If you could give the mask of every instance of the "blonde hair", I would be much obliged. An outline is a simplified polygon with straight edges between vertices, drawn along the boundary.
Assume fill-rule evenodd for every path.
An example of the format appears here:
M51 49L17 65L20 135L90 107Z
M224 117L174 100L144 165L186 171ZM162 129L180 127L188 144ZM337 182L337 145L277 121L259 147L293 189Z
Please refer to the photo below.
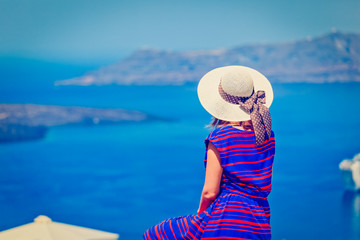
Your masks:
M228 125L233 123L235 122L231 122L219 119L213 116L211 122L205 127L212 128L216 128L221 125ZM253 130L253 128L252 121L250 120L246 121L240 121L237 123L245 129L243 130Z

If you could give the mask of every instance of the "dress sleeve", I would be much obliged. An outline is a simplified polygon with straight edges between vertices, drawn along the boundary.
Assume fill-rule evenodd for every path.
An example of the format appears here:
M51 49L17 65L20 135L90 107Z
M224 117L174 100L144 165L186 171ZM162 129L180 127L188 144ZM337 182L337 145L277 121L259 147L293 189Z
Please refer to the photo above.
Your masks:
M207 154L209 141L210 142L212 142L214 146L218 149L219 147L217 140L217 131L216 129L211 132L210 133L204 141L206 149L205 154L205 159L204 164L206 169L207 158Z

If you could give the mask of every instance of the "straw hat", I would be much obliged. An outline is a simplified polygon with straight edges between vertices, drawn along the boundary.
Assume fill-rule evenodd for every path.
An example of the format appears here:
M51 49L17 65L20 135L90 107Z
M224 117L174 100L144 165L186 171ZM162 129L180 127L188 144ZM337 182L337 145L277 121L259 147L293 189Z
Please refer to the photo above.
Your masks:
M268 79L262 74L256 70L245 66L227 66L225 67L220 67L212 70L202 77L198 85L198 95L200 102L205 109L207 111L213 116L219 119L227 121L243 121L250 120L250 114L243 110L239 106L236 102L239 100L243 103L250 97L257 93L260 89L265 92L264 105L269 108L273 100L273 89Z

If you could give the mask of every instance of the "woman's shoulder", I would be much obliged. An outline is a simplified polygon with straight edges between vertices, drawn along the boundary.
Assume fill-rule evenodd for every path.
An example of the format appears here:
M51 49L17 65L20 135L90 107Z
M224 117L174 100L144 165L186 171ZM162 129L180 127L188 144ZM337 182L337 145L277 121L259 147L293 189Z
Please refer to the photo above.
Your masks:
M211 131L207 137L206 140L214 140L219 138L223 138L224 137L229 136L229 134L237 130L230 125L221 125Z

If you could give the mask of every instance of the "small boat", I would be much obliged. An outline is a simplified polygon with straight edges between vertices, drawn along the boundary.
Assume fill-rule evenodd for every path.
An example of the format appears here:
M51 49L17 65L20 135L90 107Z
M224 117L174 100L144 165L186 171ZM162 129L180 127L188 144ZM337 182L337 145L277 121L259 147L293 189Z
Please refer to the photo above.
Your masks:
M346 190L355 191L360 191L360 153L356 155L351 159L344 159L339 165L339 169L340 167L342 177L345 187Z

